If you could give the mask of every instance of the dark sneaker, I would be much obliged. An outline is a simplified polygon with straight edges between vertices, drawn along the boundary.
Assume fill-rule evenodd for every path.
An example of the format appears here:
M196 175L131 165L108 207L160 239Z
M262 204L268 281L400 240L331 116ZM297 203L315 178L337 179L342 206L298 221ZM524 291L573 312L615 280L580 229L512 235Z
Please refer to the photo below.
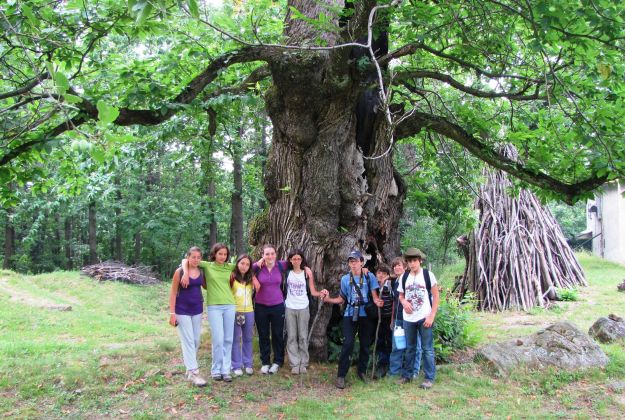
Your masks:
M420 386L420 388L428 390L426 389L428 389L432 388L433 384L433 382L429 380L425 380Z
M222 375L218 374L214 374L216 375L211 375L213 381L219 381L223 380Z
M400 385L402 385L407 384L411 382L411 378L405 377L403 377L399 379L397 383Z
M343 377L337 377L336 382L336 387L339 389L344 389L345 387L345 378Z
M367 383L368 381L366 374L367 373L359 372L358 371L357 376L361 381Z
M226 374L221 376L223 377L222 378L224 382L232 382L232 377L230 375Z

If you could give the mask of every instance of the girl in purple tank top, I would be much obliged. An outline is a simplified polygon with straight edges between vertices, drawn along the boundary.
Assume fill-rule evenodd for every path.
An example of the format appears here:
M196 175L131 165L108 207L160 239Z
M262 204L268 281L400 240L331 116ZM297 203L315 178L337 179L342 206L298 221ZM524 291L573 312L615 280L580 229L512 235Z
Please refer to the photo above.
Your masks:
M203 299L201 287L206 288L206 283L203 272L198 267L202 254L200 248L193 247L187 251L189 283L186 288L180 287L180 280L182 276L182 268L176 270L173 277L170 295L170 325L177 327L182 349L183 359L186 369L185 378L196 386L206 386L206 381L200 376L197 358L197 353L200 344L201 322L203 311Z

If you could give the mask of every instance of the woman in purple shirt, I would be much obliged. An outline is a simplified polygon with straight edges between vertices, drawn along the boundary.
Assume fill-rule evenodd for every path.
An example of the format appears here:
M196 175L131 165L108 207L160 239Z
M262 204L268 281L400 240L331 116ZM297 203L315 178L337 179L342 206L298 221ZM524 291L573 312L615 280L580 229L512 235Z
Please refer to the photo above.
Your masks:
M203 311L203 299L201 287L206 288L206 283L203 272L198 267L202 254L200 248L192 246L187 253L189 282L187 287L180 287L180 280L183 274L181 267L174 273L170 295L170 325L177 327L183 354L183 359L186 369L186 379L197 386L206 386L206 381L200 376L197 358L197 353L200 344L201 322Z
M261 374L276 374L284 361L284 324L285 310L283 289L284 285L284 275L286 271L287 261L276 261L276 251L273 245L265 244L262 249L262 257L258 262L253 264L253 270L256 276L254 286L256 290L255 305L255 319L259 337L259 346L262 365ZM273 364L271 364L271 348L273 352Z

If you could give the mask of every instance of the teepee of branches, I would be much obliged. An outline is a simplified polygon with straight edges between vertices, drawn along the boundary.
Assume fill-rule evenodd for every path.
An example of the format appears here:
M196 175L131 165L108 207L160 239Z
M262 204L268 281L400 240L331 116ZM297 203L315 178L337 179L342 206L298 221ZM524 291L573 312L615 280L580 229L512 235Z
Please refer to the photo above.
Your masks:
M460 296L473 291L478 302L478 309L498 312L509 309L527 310L536 306L543 306L550 301L556 299L556 289L587 285L584 274L574 254L567 243L559 225L549 210L541 205L535 194L523 189L515 198L510 195L511 183L504 172L497 170L486 170L487 182L481 189L475 204L479 212L479 226L466 238L458 240L464 249L467 263L460 285ZM504 154L513 159L518 159L518 152L511 146L507 146Z

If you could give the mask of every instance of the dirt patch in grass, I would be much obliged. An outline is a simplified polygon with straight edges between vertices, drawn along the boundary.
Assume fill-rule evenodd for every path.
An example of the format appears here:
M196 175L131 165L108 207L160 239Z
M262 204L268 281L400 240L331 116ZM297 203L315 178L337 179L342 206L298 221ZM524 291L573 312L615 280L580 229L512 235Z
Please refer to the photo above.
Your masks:
M58 303L44 297L39 296L35 296L22 290L15 289L8 283L6 279L0 278L0 291L8 295L11 301L34 307L63 311L67 311L72 309L71 305Z

